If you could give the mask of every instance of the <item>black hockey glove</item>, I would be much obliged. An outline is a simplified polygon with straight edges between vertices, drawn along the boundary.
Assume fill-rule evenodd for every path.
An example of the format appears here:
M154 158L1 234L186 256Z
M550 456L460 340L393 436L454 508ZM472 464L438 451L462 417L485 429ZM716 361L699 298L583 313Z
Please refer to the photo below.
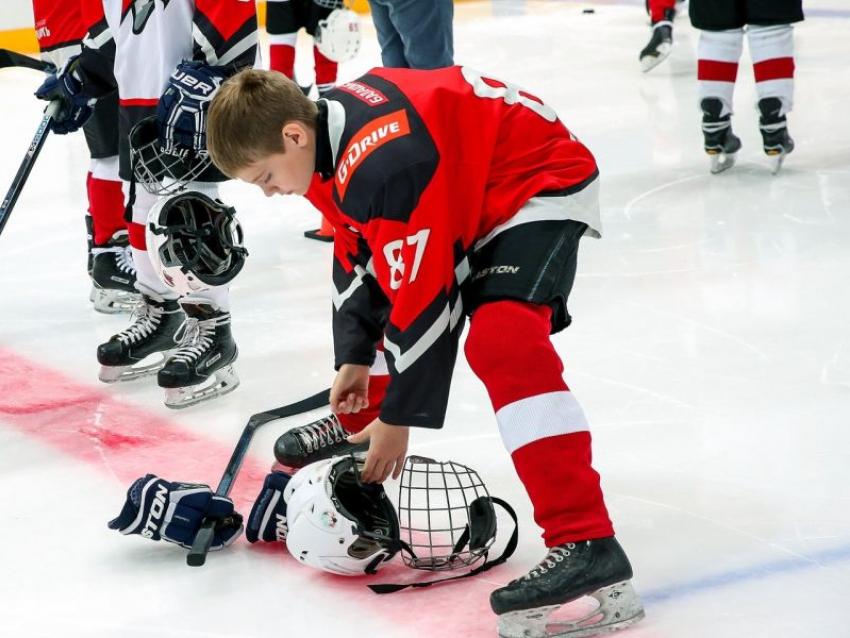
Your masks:
M58 134L65 134L74 132L81 128L93 113L95 99L83 93L82 81L78 69L79 56L72 56L57 73L48 77L34 94L37 98L48 101L61 100L62 106L51 122L51 129Z
M167 89L158 102L157 115L159 127L159 141L162 152L181 156L190 155L205 156L207 152L206 143L206 120L211 100L226 77L219 69L198 61L190 61L179 64L169 78Z
M286 515L287 508L284 498L284 491L291 478L289 474L280 471L276 471L269 474L265 479L261 492L252 508L247 524L246 537L249 542L253 543L259 540L270 542L285 541L288 531Z
M126 535L135 534L154 540L165 540L189 549L205 518L215 520L215 535L210 550L216 551L231 544L242 531L242 516L236 513L231 499L214 494L209 486L200 484L171 483L149 473L135 482L128 490L127 499L119 516L108 523L108 527Z

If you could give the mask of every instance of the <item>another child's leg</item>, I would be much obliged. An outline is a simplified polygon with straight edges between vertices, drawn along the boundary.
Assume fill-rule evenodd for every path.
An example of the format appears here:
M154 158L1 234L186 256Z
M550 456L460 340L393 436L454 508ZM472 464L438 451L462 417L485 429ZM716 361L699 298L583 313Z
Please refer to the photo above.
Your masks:
M314 52L316 86L320 97L335 86L337 80L338 64L324 56L314 44L313 50Z
M794 77L795 70L793 28L790 24L766 26L749 25L747 32L750 54L753 61L760 116L760 128L766 154L780 158L794 149L794 143L788 132L786 114L793 109Z
M649 0L647 4L650 14L652 26L652 34L649 42L642 50L639 57L644 72L649 71L667 58L672 47L673 20L676 14L675 4L677 0Z
M291 0L270 0L267 4L267 27L270 45L269 52L269 69L280 72L294 80L295 49L299 27L296 22Z
M732 133L731 118L733 110L733 96L739 61L743 46L743 28L721 31L701 31L698 52L698 94L700 107L703 113L702 128L704 135L704 149L712 158L712 172L719 172L734 165L734 154L741 148L740 140Z

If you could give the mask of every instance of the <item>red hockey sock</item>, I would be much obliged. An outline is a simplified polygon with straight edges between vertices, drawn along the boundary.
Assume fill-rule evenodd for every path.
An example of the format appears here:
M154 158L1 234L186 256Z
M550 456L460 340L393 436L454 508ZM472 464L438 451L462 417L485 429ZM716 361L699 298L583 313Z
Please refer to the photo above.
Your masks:
M269 49L270 53L270 69L276 71L281 72L289 78L293 80L294 74L295 50L293 46L286 44L271 44Z
M89 212L92 217L94 237L94 244L103 245L119 230L126 229L127 225L124 219L124 200L121 181L114 181L95 178L90 171L87 177L87 188L89 204Z
M484 304L473 314L465 348L467 359L476 375L482 380L491 398L504 444L511 454L516 470L528 493L534 507L535 521L544 531L543 537L548 547L574 541L605 537L613 534L613 529L605 506L598 475L591 465L591 439L584 413L562 378L563 365L549 338L551 327L551 308L512 300Z
M146 246L145 225L133 222L133 223L126 224L129 232L129 242L131 247L142 251L146 251Z
M320 91L325 91L333 87L337 79L338 64L332 61L323 55L315 45L313 48L314 54L316 85Z
M675 6L676 0L649 0L650 17L653 24L665 20L665 10L675 10Z

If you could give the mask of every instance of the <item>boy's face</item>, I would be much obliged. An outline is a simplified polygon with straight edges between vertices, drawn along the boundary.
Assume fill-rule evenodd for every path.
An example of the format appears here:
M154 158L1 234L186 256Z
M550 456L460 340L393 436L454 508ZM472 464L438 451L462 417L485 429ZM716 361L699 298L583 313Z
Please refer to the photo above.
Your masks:
M270 155L237 172L236 177L243 181L259 186L268 197L275 195L304 195L310 187L315 169L315 146L308 129L299 123L288 123L283 129L284 152Z

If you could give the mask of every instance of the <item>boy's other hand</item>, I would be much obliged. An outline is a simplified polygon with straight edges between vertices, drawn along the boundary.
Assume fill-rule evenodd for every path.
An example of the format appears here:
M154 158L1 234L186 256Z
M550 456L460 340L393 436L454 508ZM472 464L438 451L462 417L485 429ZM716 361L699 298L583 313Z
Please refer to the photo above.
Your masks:
M369 374L369 367L364 365L344 364L340 368L332 385L330 395L330 404L332 411L336 414L347 414L356 413L369 406L368 396Z

